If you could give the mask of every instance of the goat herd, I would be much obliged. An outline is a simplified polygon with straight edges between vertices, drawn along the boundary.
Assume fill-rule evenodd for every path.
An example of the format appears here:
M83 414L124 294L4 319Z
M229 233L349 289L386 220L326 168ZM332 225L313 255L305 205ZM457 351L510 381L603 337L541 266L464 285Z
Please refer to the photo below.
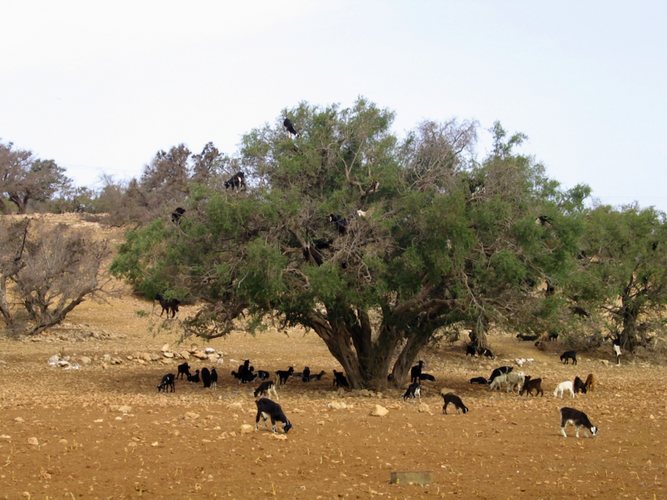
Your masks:
M267 419L271 419L272 431L276 432L276 422L282 423L285 434L293 427L279 405L266 396L272 396L277 400L276 382L270 379L270 372L263 370L255 370L248 359L230 374L241 384L251 383L257 379L261 381L253 393L256 400L257 412L255 426L257 431L261 417L267 428ZM514 371L513 366L502 366L494 369L488 379L481 376L474 377L469 380L470 384L488 385L490 390L499 390L504 387L507 392L516 392L520 395L543 396L542 378L533 378L522 371ZM204 388L213 388L217 386L218 375L215 368L209 369L205 367L192 374L189 366L187 362L178 365L178 374L169 373L164 375L157 387L158 392L175 392L175 380L184 378L191 383L203 383ZM583 411L563 406L560 410L561 418L561 433L567 438L566 426L570 424L575 426L575 434L578 439L581 428L590 436L595 436L598 430ZM561 397L568 392L573 399L577 393L593 392L595 385L595 377L591 372L584 381L577 376L572 380L567 380L559 383L554 390L554 397ZM420 360L411 370L411 382L403 395L403 399L421 399L421 381L436 381L433 375L423 372L424 362ZM321 380L325 375L325 371L313 374L307 365L302 372L295 372L291 365L287 370L276 370L278 385L285 385L290 377L300 378L305 383L315 380ZM448 406L452 404L458 413L467 413L469 409L458 395L450 392L441 394L444 402L442 411L446 415ZM333 386L337 388L351 388L344 373L333 369ZM566 351L560 357L561 363L577 365L576 351ZM516 361L521 367L526 360L521 359ZM488 355L485 351L479 355Z

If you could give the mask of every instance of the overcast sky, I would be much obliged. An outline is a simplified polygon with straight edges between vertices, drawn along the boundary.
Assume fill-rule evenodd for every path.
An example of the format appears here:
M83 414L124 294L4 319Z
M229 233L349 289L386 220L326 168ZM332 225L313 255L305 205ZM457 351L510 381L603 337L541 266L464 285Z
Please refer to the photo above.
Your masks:
M396 112L394 131L401 136L425 119L443 121L452 118L477 120L484 131L498 119L509 132L524 132L528 137L524 150L546 166L548 175L567 187L586 182L599 202L617 205L630 203L667 209L667 1L563 0L556 2L499 0L340 0L148 1L0 0L0 141L33 151L39 158L55 160L78 185L98 187L102 172L120 180L138 176L158 150L184 143L197 154L209 140L229 155L236 151L242 134L277 119L281 110L305 101L322 106L334 103L349 107L359 95ZM481 137L480 155L485 153L489 138Z

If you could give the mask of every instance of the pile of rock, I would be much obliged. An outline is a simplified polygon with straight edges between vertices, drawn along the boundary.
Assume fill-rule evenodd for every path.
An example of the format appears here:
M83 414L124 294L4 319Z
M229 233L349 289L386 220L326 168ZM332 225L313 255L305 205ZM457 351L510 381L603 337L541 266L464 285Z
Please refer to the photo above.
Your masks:
M49 366L57 366L64 369L79 369L81 365L91 365L93 361L97 361L105 368L111 365L121 365L126 361L141 364L145 364L158 363L166 365L177 363L194 358L204 361L212 362L218 365L222 365L224 360L223 352L217 352L214 348L210 347L201 348L196 346L178 351L172 350L168 344L164 344L159 352L144 352L126 355L124 359L120 356L107 353L93 359L87 356L80 356L78 363L73 361L72 356L64 356L57 354L50 357L48 362Z

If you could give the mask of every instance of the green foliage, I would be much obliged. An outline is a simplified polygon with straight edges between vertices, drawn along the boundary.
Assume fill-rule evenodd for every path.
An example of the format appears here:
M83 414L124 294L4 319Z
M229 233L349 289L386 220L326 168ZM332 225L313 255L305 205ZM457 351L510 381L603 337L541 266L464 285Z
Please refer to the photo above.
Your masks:
M390 131L393 114L361 99L345 110L336 105L320 108L303 103L282 113L274 123L252 131L242 139L242 167L252 187L243 192L223 190L201 183L190 189L186 216L178 226L157 221L131 232L112 268L117 276L124 276L147 296L163 290L182 293L207 305L189 326L207 336L224 335L243 311L249 311L257 327L263 317L280 317L288 324L300 324L317 331L357 386L385 379L392 359L398 378L428 339L456 326L494 324L543 331L567 328L572 322L570 294L576 287L593 300L596 287L610 273L586 277L581 272L580 251L586 212L583 202L588 191L584 185L565 193L532 158L514 153L525 137L521 134L508 135L498 123L494 128L495 151L481 163L474 162L475 123L451 121L440 125L427 121L400 143ZM281 125L288 116L297 128L297 136L289 135ZM329 220L330 213L347 220L343 231Z

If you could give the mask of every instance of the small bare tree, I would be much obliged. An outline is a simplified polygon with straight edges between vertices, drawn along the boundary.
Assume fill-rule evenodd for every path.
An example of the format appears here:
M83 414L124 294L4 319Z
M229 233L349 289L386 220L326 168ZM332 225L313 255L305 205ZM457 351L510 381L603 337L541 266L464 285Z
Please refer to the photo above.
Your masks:
M108 241L95 241L89 232L62 224L54 227L28 218L17 221L0 220L0 317L10 332L16 335L34 335L63 321L68 313L83 301L101 291L103 285L100 280L102 263L109 255Z

